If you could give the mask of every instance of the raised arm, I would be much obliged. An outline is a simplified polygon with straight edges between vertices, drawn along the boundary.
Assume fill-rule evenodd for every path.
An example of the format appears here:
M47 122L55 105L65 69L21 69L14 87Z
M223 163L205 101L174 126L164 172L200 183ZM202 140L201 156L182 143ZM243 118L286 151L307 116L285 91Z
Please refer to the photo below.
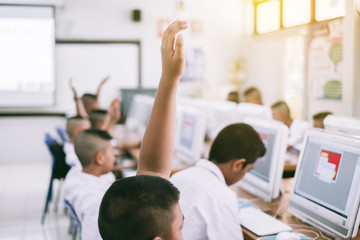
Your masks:
M97 90L96 95L96 99L100 98L99 97L100 92L102 87L107 81L110 77L108 76L104 78L100 83Z
M120 119L121 116L120 111L120 105L121 99L119 96L112 101L105 117L103 125L101 128L102 129L108 132L110 132L112 129Z
M169 179L171 170L174 146L176 115L176 92L179 80L183 73L185 66L185 56L183 46L183 36L179 34L176 39L176 34L187 28L187 22L177 20L168 27L163 36L162 41L161 53L162 57L162 74L155 99L152 111L144 137L141 146L138 166L137 175L154 175Z
M78 116L87 117L88 115L85 109L84 105L82 101L79 97L75 88L73 85L72 80L72 78L70 78L69 83L70 87L72 90L74 98L76 109L77 114Z

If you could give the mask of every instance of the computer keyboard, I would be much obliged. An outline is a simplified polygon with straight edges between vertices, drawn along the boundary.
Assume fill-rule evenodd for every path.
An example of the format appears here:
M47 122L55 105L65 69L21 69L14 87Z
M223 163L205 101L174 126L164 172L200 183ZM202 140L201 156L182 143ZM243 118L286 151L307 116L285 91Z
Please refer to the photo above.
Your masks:
M247 229L254 233L258 236L262 236L274 234L285 231L291 231L292 229L291 227L272 217L260 210L254 207L246 207L240 209L240 213L239 216L241 225Z

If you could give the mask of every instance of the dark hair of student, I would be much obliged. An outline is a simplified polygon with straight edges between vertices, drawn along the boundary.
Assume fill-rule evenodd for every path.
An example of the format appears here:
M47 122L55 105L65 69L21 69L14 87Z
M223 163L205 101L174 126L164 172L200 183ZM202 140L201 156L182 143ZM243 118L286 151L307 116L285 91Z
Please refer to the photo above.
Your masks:
M245 158L246 162L244 163L243 168L249 164L253 163L260 157L264 156L266 152L266 149L263 143L258 134L250 125L243 123L238 123L229 125L223 129L219 133L212 144L209 156L209 160L218 163L226 163L233 159L238 159Z
M84 168L90 165L93 160L98 152L105 152L111 139L112 139L111 135L106 131L98 129L93 128L82 131L78 134L75 139L74 144L75 151L83 167Z
M82 95L81 99L86 109L89 105L92 105L95 101L96 103L97 99L96 95L88 93L86 93Z
M88 121L88 119L82 116L77 115L72 117L71 117L67 119L66 130L66 131L70 138L72 138L72 133L73 135L74 128L81 126L82 121Z
M91 124L92 127L96 127L98 123L102 124L104 120L108 110L98 109L90 112L89 116L89 120Z
M104 196L101 203L99 213L98 224L101 236L105 240L135 240L152 239L157 236L167 239L171 239L171 227L175 218L174 213L174 208L179 199L179 192L177 188L173 186L170 182L162 178L156 176L140 175L119 180L113 183Z
M329 116L327 115L332 115L332 112L319 112L321 113L314 114L312 118L314 119L312 120L321 120L325 119L325 117Z

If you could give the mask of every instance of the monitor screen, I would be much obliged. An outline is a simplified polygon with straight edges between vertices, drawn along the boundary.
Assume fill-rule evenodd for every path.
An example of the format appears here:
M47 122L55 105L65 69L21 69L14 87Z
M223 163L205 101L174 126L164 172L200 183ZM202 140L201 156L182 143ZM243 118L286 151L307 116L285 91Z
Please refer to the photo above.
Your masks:
M264 144L266 148L266 155L259 159L258 160L254 168L250 171L251 173L267 182L271 181L270 180L270 176L272 160L272 154L274 150L275 141L277 133L275 129L268 129L256 126L254 126L254 128L258 133Z
M300 156L300 160L296 174L293 190L290 200L289 211L302 218L334 235L343 237L350 236L359 204L360 191L359 193L360 181L360 142L354 139L326 132L314 130L307 135L305 144ZM301 214L297 215L300 210Z
M246 174L242 180L237 184L241 187L268 202L279 196L284 165L284 162L287 144L288 128L280 122L273 120L265 120L254 118L246 118L244 122L252 126L258 133L266 148L266 153L263 157L258 159L254 168Z
M206 127L205 114L201 110L187 106L179 106L177 113L177 128L176 132L175 141L174 151L175 159L185 162L189 164L193 164L200 159L203 148L204 141L205 137Z
M184 113L181 125L180 136L180 144L186 148L190 150L193 148L194 130L195 132L196 125L196 121L195 116L189 115L191 114Z

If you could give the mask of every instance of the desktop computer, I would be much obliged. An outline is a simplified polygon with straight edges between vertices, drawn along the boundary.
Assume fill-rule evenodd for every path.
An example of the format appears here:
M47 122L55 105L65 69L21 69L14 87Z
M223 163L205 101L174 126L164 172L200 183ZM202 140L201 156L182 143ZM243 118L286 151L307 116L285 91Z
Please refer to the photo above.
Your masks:
M206 128L206 120L204 112L198 109L187 106L178 106L177 112L176 131L174 151L174 155L175 159L186 163L192 165L201 158L205 136Z
M266 148L266 154L262 158L258 159L254 168L245 175L243 179L238 182L239 186L249 192L261 198L265 201L269 202L278 197L282 186L282 178L284 166L287 145L288 129L284 124L278 121L253 118L246 118L243 122L252 126L258 133Z
M359 225L360 185L360 140L344 134L329 132L314 129L306 133L296 172L292 191L291 191L288 210L291 214L329 234L335 238L346 239L356 236Z

